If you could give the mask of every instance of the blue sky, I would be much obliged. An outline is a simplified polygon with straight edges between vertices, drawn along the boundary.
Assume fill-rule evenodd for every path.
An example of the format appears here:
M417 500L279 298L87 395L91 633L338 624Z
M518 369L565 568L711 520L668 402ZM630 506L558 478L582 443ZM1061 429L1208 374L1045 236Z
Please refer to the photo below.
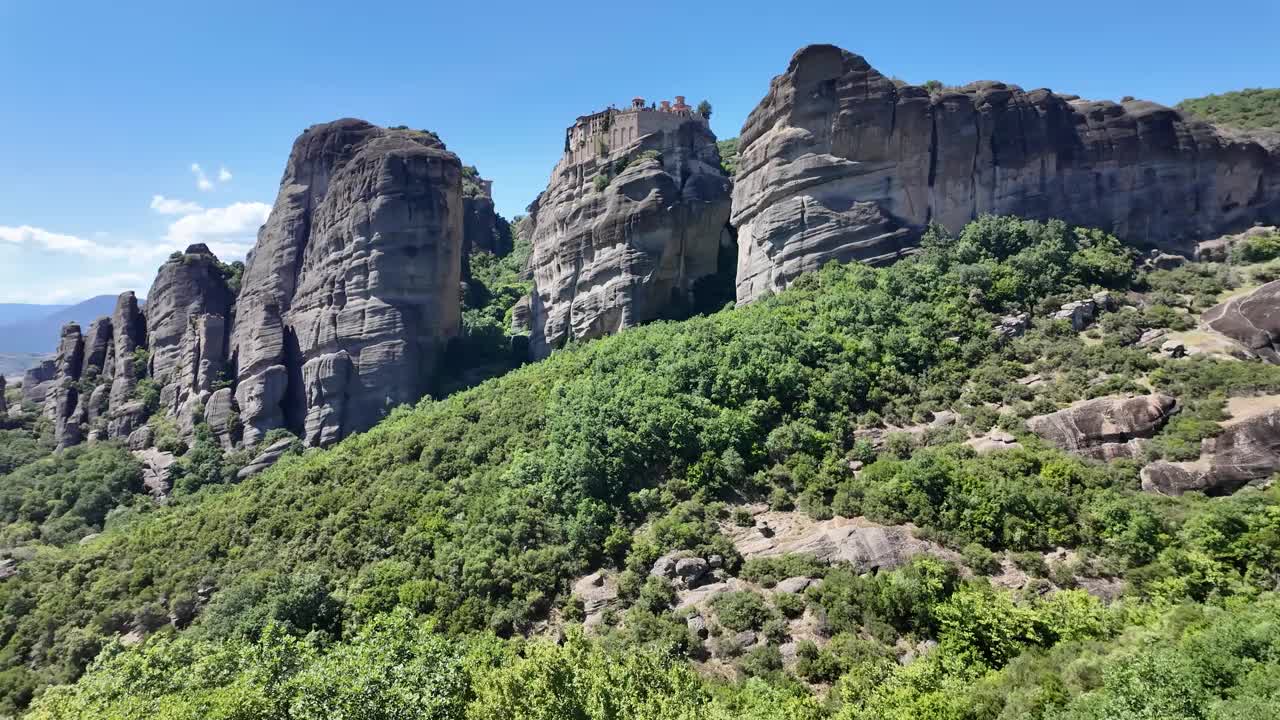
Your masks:
M1198 2L1119 1L946 3L858 2L571 2L209 2L205 3L0 0L0 301L63 302L125 289L147 290L159 262L174 248L201 239L230 260L247 249L273 198L291 142L308 125L346 116L435 130L460 157L493 180L499 211L514 216L542 189L562 148L562 130L576 116L631 97L709 99L715 109L711 125L720 137L731 137L795 50L806 43L831 42L861 54L884 73L917 82L935 78L951 84L989 78L1099 98L1141 97L1171 104L1183 98L1244 87L1280 85L1280 55L1275 50L1280 4L1272 0L1231 2L1227 13Z

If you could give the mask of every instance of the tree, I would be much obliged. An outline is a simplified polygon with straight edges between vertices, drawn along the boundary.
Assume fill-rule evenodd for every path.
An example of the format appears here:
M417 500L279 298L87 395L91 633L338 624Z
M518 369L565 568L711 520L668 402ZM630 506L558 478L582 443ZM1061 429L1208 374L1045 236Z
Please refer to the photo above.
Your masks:
M697 112L704 118L709 120L712 114L712 106L708 101L704 99L697 105Z

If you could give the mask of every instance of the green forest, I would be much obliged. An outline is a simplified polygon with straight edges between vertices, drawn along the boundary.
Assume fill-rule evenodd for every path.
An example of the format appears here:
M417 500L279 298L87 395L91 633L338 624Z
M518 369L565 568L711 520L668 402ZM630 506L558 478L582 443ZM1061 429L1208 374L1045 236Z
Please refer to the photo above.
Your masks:
M1280 130L1280 88L1252 88L1243 90L1210 95L1204 97L1184 100L1176 105L1179 110L1220 125L1242 129L1267 129Z
M226 453L203 433L183 455L173 495L162 505L144 494L140 467L124 447L104 442L53 453L44 421L10 420L0 434L0 544L17 571L0 582L0 715L40 718L406 718L1089 719L1242 720L1280 716L1280 489L1249 488L1225 497L1159 495L1141 491L1136 460L1098 462L1067 454L1028 432L1026 419L1090 397L1153 390L1176 396L1185 410L1151 440L1148 459L1195 457L1231 397L1280 392L1280 367L1200 356L1165 357L1136 345L1144 331L1188 329L1194 315L1233 291L1279 277L1277 238L1253 238L1224 260L1157 270L1140 267L1135 253L1107 232L990 215L954 234L931 228L917 253L887 267L832 263L756 303L573 344L534 364L513 361L509 308L528 288L520 279L528 242L507 258L472 257L462 341L449 352L450 379L440 392L329 449L297 450L260 476L233 481L251 453ZM763 514L815 522L845 519L907 529L929 550L891 568L863 569L801 553L754 557L734 541ZM733 589L701 604L684 603L690 591L652 568L664 557L711 559ZM1119 305L1083 334L1051 316L1064 302L1106 291ZM604 576L617 597L590 625L581 579ZM1016 448L981 454L965 440L995 427L1016 438ZM1001 318L1020 311L1033 317L1027 333L1011 339L996 332ZM780 589L796 576L809 582L797 593ZM956 413L952 425L931 423L945 411Z

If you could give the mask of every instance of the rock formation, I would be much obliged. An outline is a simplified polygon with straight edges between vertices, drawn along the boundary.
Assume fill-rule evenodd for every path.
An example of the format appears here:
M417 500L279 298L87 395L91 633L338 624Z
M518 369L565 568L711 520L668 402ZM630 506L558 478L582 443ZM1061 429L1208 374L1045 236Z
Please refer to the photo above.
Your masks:
M273 210L246 265L230 347L231 360L237 370L235 399L247 444L253 444L272 428L287 427L303 434L307 445L324 445L372 425L394 405L415 401L427 391L443 344L458 332L462 237L461 163L433 134L407 130L390 130L349 119L310 127L294 144Z
M1143 490L1169 495L1178 495L1192 491L1215 495L1229 494L1249 484L1267 481L1280 469L1280 408L1272 408L1228 425L1218 437L1206 443L1208 453L1198 461L1177 463L1159 461L1144 467L1141 473Z
M511 252L513 240L509 223L496 213L492 193L492 182L481 177L474 166L463 167L463 259L464 265L472 252L485 252L504 257Z
M1280 217L1280 149L1185 117L1175 110L1145 101L1092 101L994 82L981 82L933 94L921 87L897 84L874 69L861 57L827 44L801 48L743 125L731 220L738 230L737 300L744 303L787 286L799 275L832 260L888 261L911 249L929 222L954 230L983 213L1011 214L1103 228L1130 242L1189 252L1195 241L1259 220Z
M1251 292L1231 298L1208 310L1202 315L1202 321L1210 328L1236 341L1266 361L1275 364L1280 364L1280 280L1267 283Z
M174 416L181 431L188 435L200 420L201 409L218 383L230 383L226 350L234 297L227 284L222 264L204 244L196 244L173 256L161 266L149 293L146 315L146 332L150 354L148 374L161 386L160 410Z
M139 349L145 349L147 344L146 322L133 292L125 292L119 296L111 318L113 333L113 365L108 403L108 420L106 433L108 438L126 438L145 420L145 406L133 396L138 383L141 369L135 355Z
M26 372L23 402L35 404L54 422L56 439L62 447L87 439L128 439L130 448L141 453L157 441L155 430L144 425L153 411L172 417L180 435L189 440L204 422L224 448L255 445L271 428L285 428L302 435L307 445L324 445L372 425L392 406L415 401L429 390L438 356L460 325L459 289L464 231L461 163L433 133L380 128L358 120L342 120L308 129L295 143L272 214L244 270L239 298L227 283L231 270L200 243L172 256L159 269L144 312L133 293L121 294L112 315L94 322L85 337L76 324L65 327L56 358ZM472 212L489 224L483 250L501 251L501 220L493 213L488 181L480 181ZM274 446L254 461L259 471L280 455ZM156 389L138 389L145 376ZM158 479L152 491L164 492Z
M3 420L8 414L9 409L6 396L7 384L6 378L0 373L0 420Z
M732 264L731 236L726 227L730 206L730 184L720 167L715 138L702 118L688 114L648 110L638 106L624 112L611 110L582 118L566 133L566 152L553 171L548 187L529 208L533 254L530 262L535 288L529 299L514 315L529 318L531 354L540 358L569 339L596 338L661 316L678 314L699 303L704 283Z
M1032 417L1027 422L1028 429L1065 451L1100 460L1138 456L1142 439L1151 438L1177 409L1176 399L1166 395L1154 394L1130 398L1106 397L1093 399L1050 414Z

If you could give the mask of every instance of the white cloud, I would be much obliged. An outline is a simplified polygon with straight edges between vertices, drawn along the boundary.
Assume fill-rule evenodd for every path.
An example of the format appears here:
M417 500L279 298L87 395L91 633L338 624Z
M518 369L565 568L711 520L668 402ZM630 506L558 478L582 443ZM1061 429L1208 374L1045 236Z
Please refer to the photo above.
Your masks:
M27 303L38 297L39 302L50 303L76 302L99 295L112 295L132 289L140 295L146 292L150 279L138 273L128 272L122 272L88 277L74 275L65 281L61 281L54 287L48 287L41 298L29 291L16 296Z
M111 255L111 247L76 236L54 232L39 228L25 225L16 227L8 226L0 226L0 242L58 252L77 254L92 257L107 257Z
M229 182L233 177L232 173L225 167L220 167L218 174L218 181L222 183Z
M266 222L271 210L268 204L257 202L238 202L223 208L211 208L182 217L170 225L166 240L177 245L187 245L199 242L207 242L213 250L212 240L228 243L228 248L246 245L245 250L251 247L251 242L246 243L245 238L252 238L259 226Z
M213 183L207 176L201 166L197 163L192 163L190 169L196 179L197 188L202 191L211 191L214 187Z
M160 214L167 215L186 215L201 212L204 208L195 202L185 201L177 199L165 197L157 194L153 196L150 204L150 208Z

